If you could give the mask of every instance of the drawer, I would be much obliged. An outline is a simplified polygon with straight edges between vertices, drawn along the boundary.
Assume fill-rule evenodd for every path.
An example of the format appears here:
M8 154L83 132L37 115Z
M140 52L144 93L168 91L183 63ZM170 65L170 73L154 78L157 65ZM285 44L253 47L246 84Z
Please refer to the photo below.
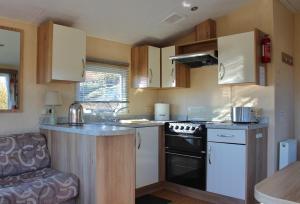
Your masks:
M213 142L231 143L234 144L246 144L246 130L237 130L219 129L208 129L208 141Z

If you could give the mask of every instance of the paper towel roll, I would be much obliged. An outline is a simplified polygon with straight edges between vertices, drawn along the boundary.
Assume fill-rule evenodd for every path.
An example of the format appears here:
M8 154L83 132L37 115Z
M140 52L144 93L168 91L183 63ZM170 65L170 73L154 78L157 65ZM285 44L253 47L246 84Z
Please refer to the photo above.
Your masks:
M160 103L156 103L155 106L155 120L160 121L166 121L170 120L170 104Z

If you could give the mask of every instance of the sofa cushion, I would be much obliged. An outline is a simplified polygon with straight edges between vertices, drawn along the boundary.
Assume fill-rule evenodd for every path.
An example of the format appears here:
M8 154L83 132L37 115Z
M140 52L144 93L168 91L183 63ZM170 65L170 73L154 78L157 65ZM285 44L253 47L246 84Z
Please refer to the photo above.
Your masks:
M63 173L59 171L48 168L32 172L28 172L17 176L12 176L0 179L0 204L11 204L15 203L22 204L32 204L36 203L41 204L53 204L62 203L66 201L76 197L78 193L79 183L78 179L75 175L67 173Z
M36 170L45 168L50 166L50 158L46 143L46 137L38 133L27 133L25 134L19 134L0 137L0 178L2 177L16 175Z

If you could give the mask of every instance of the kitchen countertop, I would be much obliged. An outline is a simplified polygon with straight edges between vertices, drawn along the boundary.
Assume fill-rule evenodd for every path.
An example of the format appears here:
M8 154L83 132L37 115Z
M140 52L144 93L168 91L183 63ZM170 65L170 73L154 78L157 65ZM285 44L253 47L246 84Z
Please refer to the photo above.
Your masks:
M98 123L85 124L82 126L69 126L68 124L48 125L40 125L40 129L44 129L49 130L64 132L79 134L93 136L114 136L118 135L135 134L135 128L150 127L160 126L164 125L164 122L156 121L148 121L150 122L136 123L116 123L112 122Z
M146 121L148 122L132 123L127 123L111 122L96 123L92 123L92 124L101 125L110 125L122 127L135 128L150 127L161 126L162 126L166 123L163 121Z
M268 127L268 124L262 123L241 124L237 124L229 122L228 123L216 122L211 122L213 123L209 123L205 126L209 129L224 129L241 130L246 130L255 129L264 128Z
M113 136L122 135L135 134L135 129L133 128L123 127L110 125L98 124L86 124L82 126L70 126L66 124L58 125L60 124L56 125L40 125L40 129L44 129L48 130L64 132L92 136Z
M300 162L298 161L293 164L287 167L282 170L277 172L272 176L262 181L255 186L255 198L260 202L266 204L300 204Z

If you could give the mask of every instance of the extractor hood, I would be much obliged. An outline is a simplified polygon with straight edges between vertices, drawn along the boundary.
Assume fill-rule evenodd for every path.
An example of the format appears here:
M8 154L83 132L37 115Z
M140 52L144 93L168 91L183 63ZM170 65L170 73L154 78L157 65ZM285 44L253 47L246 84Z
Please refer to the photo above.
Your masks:
M212 51L201 52L197 53L185 54L173 56L169 58L173 62L181 63L186 65L191 68L196 68L208 65L211 65L218 64L218 54L217 50L210 50Z

